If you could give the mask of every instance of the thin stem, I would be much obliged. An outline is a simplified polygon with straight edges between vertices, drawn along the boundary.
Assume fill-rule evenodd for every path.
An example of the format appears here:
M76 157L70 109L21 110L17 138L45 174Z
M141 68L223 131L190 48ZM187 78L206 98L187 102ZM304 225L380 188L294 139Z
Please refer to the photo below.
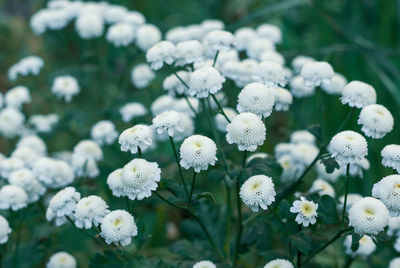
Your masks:
M177 152L173 139L170 135L169 138L171 145L172 146L175 158L178 168L180 176L181 181L184 187L185 193L187 197L189 196L188 191L186 184L184 180L182 169L180 164Z
M346 212L347 200L348 191L349 177L350 163L348 163L346 167L346 172L345 185L345 189L344 202L342 216L342 222L344 225Z
M139 146L137 147L138 151L139 157L142 158L142 152Z
M337 234L323 245L316 251L313 253L307 258L305 260L302 264L303 265L307 263L314 257L326 248L331 244L341 237L342 235L347 233L353 229L352 227L347 227L349 228L344 228L340 230Z
M223 262L224 260L222 253L215 243L205 226L198 216L193 213L189 210L185 208L175 204L167 199L161 195L156 191L154 191L155 195L168 204L172 206L185 212L191 216L194 217L197 222L198 222L206 236L214 250L217 254L221 261Z
M219 111L225 118L230 124L231 122L231 121L224 112L222 107L217 99L214 94L210 94L217 106L219 110Z
M247 151L245 150L243 154L243 157L242 168L245 168L246 164L247 156Z
M353 113L355 112L356 108L357 107L352 107L350 111L340 126L336 132L337 133L341 132L343 130L347 123L350 119Z
M300 268L301 266L301 254L300 250L297 250L297 267ZM298 226L298 231L300 232L302 228L302 226L300 223Z
M212 67L215 67L219 53L221 51L217 50L215 55L213 61Z
M125 200L128 212L131 213L132 213L132 211L130 203L130 200L127 195L125 198Z
M187 205L186 207L188 208L190 206L191 202L194 189L196 177L197 173L195 171L193 175L193 179L192 181L190 193Z

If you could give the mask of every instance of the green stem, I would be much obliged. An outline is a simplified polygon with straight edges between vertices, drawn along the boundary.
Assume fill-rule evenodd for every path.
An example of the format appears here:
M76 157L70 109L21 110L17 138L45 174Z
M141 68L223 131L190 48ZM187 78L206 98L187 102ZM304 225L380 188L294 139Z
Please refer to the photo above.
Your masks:
M191 202L194 189L196 177L197 173L194 171L193 179L192 181L190 193L187 205L186 207L188 208L190 206Z
M221 51L217 50L215 55L213 61L212 67L215 67L219 53Z
M345 189L344 202L342 214L342 222L344 225L346 212L347 201L349 178L350 163L348 163L346 167L346 172L345 185Z
M231 121L228 117L224 112L222 107L217 99L214 94L210 94L216 104L218 108L220 113L222 114L229 123L231 123Z
M138 151L139 157L142 158L142 152L139 146L137 147Z
M301 266L301 254L300 250L297 250L297 267L300 268ZM298 231L300 232L302 228L302 226L300 223L298 226Z
M129 197L126 196L125 199L126 204L128 212L132 214L132 211Z
M171 145L172 146L175 158L178 168L180 176L181 181L184 187L185 193L187 197L189 196L188 191L186 184L184 180L182 169L180 164L177 152L173 139L170 135L169 138Z

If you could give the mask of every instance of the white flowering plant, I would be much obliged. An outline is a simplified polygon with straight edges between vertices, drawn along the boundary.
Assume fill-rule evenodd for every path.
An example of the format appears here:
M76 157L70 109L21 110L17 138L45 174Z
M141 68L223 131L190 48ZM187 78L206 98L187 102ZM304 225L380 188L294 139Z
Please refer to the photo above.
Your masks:
M164 21L149 23L146 13L108 2L53 0L33 13L29 20L29 29L34 35L25 56L13 58L3 72L8 90L0 93L0 267L43 267L52 268L107 267L209 268L296 267L400 267L400 202L400 143L395 123L400 118L389 101L383 101L382 89L364 77L349 72L334 59L332 50L324 51L325 56L288 50L285 24L251 20L257 13L243 18L239 24L230 24L218 19L207 19L170 28ZM344 28L335 24L333 28L349 38L353 46L368 51L375 47L359 38L350 38ZM390 78L384 72L381 76L395 96ZM330 15L321 11L326 21L334 23ZM311 1L312 8L318 10L325 7ZM270 10L282 8L282 4L276 4ZM379 55L385 61L386 52Z

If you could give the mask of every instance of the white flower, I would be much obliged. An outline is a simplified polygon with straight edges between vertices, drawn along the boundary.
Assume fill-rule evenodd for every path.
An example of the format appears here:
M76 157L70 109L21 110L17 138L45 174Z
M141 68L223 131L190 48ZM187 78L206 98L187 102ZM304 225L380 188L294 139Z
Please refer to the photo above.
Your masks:
M204 261L200 261L195 263L192 268L217 268L217 267L213 262L206 260L202 260Z
M272 180L270 177L263 175L256 175L247 179L243 184L240 189L240 197L246 206L248 206L253 212L258 212L260 206L262 210L267 210L268 206L274 201L275 201L275 197L276 193L274 189L274 185Z
M307 143L302 142L295 144L291 153L291 154L295 163L306 166L310 165L317 156L319 153L319 149L314 145Z
M265 268L294 268L293 264L287 260L283 259L276 259L267 263L264 267Z
M9 235L12 231L7 220L7 219L0 215L0 245L3 244L4 244L8 241L8 237Z
M262 53L269 50L275 50L275 47L273 43L268 39L266 38L256 37L249 40L247 40L248 44L246 49L246 53L248 57L254 59L259 60Z
M396 252L400 252L400 236L398 237L396 238L398 239L396 239L394 244L393 247Z
M320 159L319 161L317 161L315 165L315 169L317 173L317 177L320 179L322 179L331 182L336 182L339 177L340 177L342 172L341 169L333 169L335 170L331 173L328 173L324 164L323 164Z
M314 62L316 60L311 57L300 55L298 56L296 56L292 61L292 65L293 69L296 74L300 73L304 65L310 62Z
M91 130L91 137L94 141L100 145L107 144L111 144L115 141L118 136L118 133L116 129L114 124L110 121L106 120L102 120L93 125L93 126Z
M163 84L163 89L168 91L168 94L172 96L183 94L184 94L187 89L185 85L174 75L176 74L171 74L164 79ZM190 76L188 72L184 71L178 71L177 74L180 78L181 79L187 84Z
M394 236L394 235L398 236L400 228L400 216L396 217L390 217L388 223L387 235L390 236Z
M15 185L20 187L25 190L28 196L28 202L31 203L37 201L41 195L42 196L46 191L46 188L37 180L35 175L31 170L27 169L22 169L15 171L9 176L8 181L11 185Z
M289 84L290 90L293 96L297 98L303 98L308 97L314 94L315 90L316 89L312 86L306 86L304 82L304 78L303 77L298 75L299 76L296 76L291 79Z
M376 98L377 98L375 89L370 85L366 83L359 81L351 81L343 88L341 100L342 104L347 104L351 107L361 108L368 105L376 103Z
M362 130L366 136L377 139L383 138L386 134L392 131L394 123L394 119L392 115L389 110L385 107L381 105L375 104L369 104L371 105L364 106L361 111L358 120L358 124L362 125Z
M304 165L300 164L296 161L294 161L292 156L288 154L287 154L280 156L277 160L277 161L281 166L283 170L280 178L282 182L288 182L295 181L300 175L304 170Z
M8 107L12 107L16 109L21 109L23 104L25 104L31 102L31 98L30 93L28 88L24 86L16 86L6 92L4 96L5 102L5 103Z
M321 85L321 88L328 94L337 95L341 95L343 90L347 83L347 79L342 75L338 73L335 73L333 77L328 81L323 81Z
M127 11L124 16L123 21L128 23L134 26L138 26L144 24L146 20L144 16L144 15L137 11Z
M207 51L210 55L214 56L216 52L216 51L223 50L229 50L231 47L234 41L234 36L230 32L221 30L217 30L209 32L205 37L204 36L203 43Z
M317 215L318 204L315 203L311 201L306 200L306 198L302 196L301 195L300 200L298 200L294 201L292 207L290 208L290 212L293 213L297 213L296 219L295 220L298 224L302 224L304 227L308 227L310 223L311 224L315 224Z
M260 83L251 83L244 87L240 92L238 96L238 100L237 109L239 113L246 112L250 112L255 114L261 118L264 117L264 118L269 117L272 112L274 104L274 96L271 89L264 85Z
M72 217L77 203L81 197L80 193L76 191L74 187L66 187L58 192L51 198L48 206L48 210L46 213L46 217L47 221L51 221L55 220L57 227L65 222L66 222L66 217Z
M21 159L13 157L8 158L2 159L1 158L0 165L0 173L1 177L6 178L8 178L12 172L24 168L24 163Z
M158 134L161 134L165 132L169 135L168 136L172 137L178 132L183 132L184 129L182 123L181 116L178 112L174 111L166 111L162 113L153 118L152 123L153 123L152 127L156 130Z
M345 238L344 243L346 254L354 257L355 256L360 256L364 258L368 257L370 255L375 251L376 247L376 246L371 237L367 235L363 235L359 241L359 246L358 248L354 253L351 248L352 242L352 236L348 234Z
M162 36L160 31L156 26L149 24L144 24L138 27L136 34L136 44L141 50L146 51L157 43L160 42Z
M350 193L348 193L347 196L347 200L346 211L348 211L352 206L352 205L358 201L363 198L360 194ZM344 206L344 201L345 197L344 195L339 198L339 202L337 206L338 210L342 211Z
M22 127L23 129L23 124L25 120L25 116L18 110L14 108L10 107L9 107L2 109L0 112L0 132L3 136L7 138L11 138L16 136L20 134Z
M222 89L222 85L225 81L225 79L220 73L217 69L209 66L205 66L196 70L190 75L189 82L189 88L187 92L190 96L198 98L204 98L209 96L209 94L214 94Z
M133 154L137 153L139 147L142 152L147 150L152 144L152 131L150 127L142 124L139 124L127 129L123 131L119 137L118 141L121 146L121 151L129 151Z
M225 117L220 113L219 113L215 115L215 120L216 128L220 131L222 132L226 132L226 128L229 123ZM232 121L235 116L237 116L238 113L233 109L228 107L224 107L223 110L226 116Z
M115 170L108 175L107 180L107 184L112 192L113 195L117 197L120 197L125 195L124 189L124 185L122 183L122 168L118 168L120 169Z
M68 253L66 252L60 251L62 252L58 252L52 255L46 265L46 268L75 268L77 267L77 263L74 257Z
M289 110L289 106L291 105L293 101L293 97L291 93L287 90L283 88L277 87L275 88L273 88L272 91L274 95L275 102L274 109L277 111L285 111Z
M97 162L92 158L85 158L81 156L74 154L73 153L72 158L71 165L76 176L79 177L84 177L93 178L97 177L100 173L100 171L97 165Z
M108 206L105 201L101 198L95 195L93 195L80 199L76 205L74 215L75 223L76 227L82 229L82 228L89 229L93 226L91 225L97 226L99 225L105 216L105 215L109 213Z
M72 169L70 165L64 161L60 160L56 160L51 158L46 157L42 157L36 161L33 166L33 172L38 180L40 182L47 187L52 189L57 188L63 187L73 182L74 178L74 174Z
M177 132L174 136L174 141L178 142L182 141L187 137L193 135L195 127L193 119L187 114L180 112L182 127L183 125L183 131L181 132ZM167 135L163 133L157 137L160 141L164 141L168 139L168 135Z
M181 159L180 163L182 167L186 169L193 168L196 173L198 173L202 170L207 170L209 165L215 165L217 148L215 142L209 138L201 135L194 135L185 139L182 144L180 148L180 155Z
M10 209L14 211L20 210L21 209L27 206L28 198L28 196L26 192L21 187L14 185L4 185L0 190L0 209L7 210L5 209Z
M249 44L249 40L255 38L255 32L252 28L248 27L242 27L244 28L239 28L239 29L235 31L234 36L235 39L233 44L237 49L237 50L241 51L246 50Z
M74 147L73 152L74 156L78 156L83 158L86 159L92 159L96 161L100 161L103 157L103 154L101 149L99 145L93 141L91 140L82 140Z
M324 82L329 82L332 77L334 76L334 72L332 67L329 63L325 62L312 61L305 64L304 65L301 70L300 75L303 77L304 81L304 85L310 87L315 87L319 86Z
M362 158L364 159L358 160L352 164L351 164L349 172L350 176L357 176L361 178L363 178L363 172L364 170L368 170L370 168L370 164L368 159L366 158ZM342 174L345 175L346 175L346 166L344 165L342 165Z
M264 23L264 24L259 25L256 30L256 34L260 37L266 38L272 42L276 44L277 43L281 43L282 35L282 33L279 27L275 26L276 25L268 24Z
M283 56L279 53L275 51L271 50L267 50L267 51L262 52L260 56L260 61L270 61L278 63L282 65L282 67L285 63L285 60Z
M91 12L87 11L89 12L84 12L78 16L75 22L75 27L78 34L81 38L86 39L91 39L99 37L103 34L104 28L104 22L102 17L98 14Z
M52 90L53 95L54 94L60 99L65 98L63 99L67 102L71 102L73 96L77 95L80 91L80 87L77 80L73 77L68 75L64 76L59 76L54 79L51 90Z
M143 159L138 158L131 161L123 167L122 172L122 183L124 186L124 190L129 199L134 200L136 199L141 200L144 198L151 196L151 191L155 191L158 186L157 182L159 182L161 178L161 171L156 162L149 162Z
M390 167L394 169L399 173L400 173L400 145L392 144L388 145L386 145L381 152L382 160L382 165L386 167Z
M202 44L197 40L190 40L186 41L180 42L176 45L176 49L175 54L176 58L175 65L178 66L183 66L188 64L197 63L198 63L204 60L204 49Z
M147 51L146 56L147 61L150 63L151 67L153 70L157 70L161 69L164 63L168 65L170 65L174 62L175 56L175 52L176 48L174 44L168 41L162 41L156 44Z
M110 24L115 24L123 20L125 17L128 11L126 7L118 5L107 5L105 9L103 10L104 14L103 15L106 22Z
M122 119L124 122L128 122L137 117L143 116L147 114L147 110L144 106L143 104L135 102L130 102L132 103L128 103L121 107L119 111L122 117Z
M354 231L358 234L362 235L365 234L370 234L375 235L384 230L388 223L389 219L389 212L385 205L380 201L372 197L365 197L358 201L350 208L349 213L349 225L354 227Z
M124 210L114 210L105 216L101 224L101 231L100 235L104 238L106 243L109 244L113 243L117 245L121 244L122 246L126 246L130 244L133 237L137 235L137 227L134 218L131 214Z
M111 26L108 30L106 36L107 41L113 44L117 47L123 46L127 46L133 42L135 37L135 28L131 24L124 22L120 22Z
M290 136L290 142L294 144L299 143L307 143L313 145L315 145L315 136L310 133L309 131L305 130L296 130L298 131L294 131Z
M139 89L142 89L150 85L151 81L155 78L155 74L148 64L138 64L132 69L131 74L131 81L134 86Z
M332 196L330 197L335 197L335 191L333 187L327 182L321 179L316 179L318 180L315 180L309 190L310 193L314 193L315 192L319 194L320 196L327 195Z
M59 116L58 115L53 113L54 114L42 115L33 115L29 118L29 122L33 127L37 133L47 133L51 132L55 124L57 124L59 120Z
M175 99L172 96L168 95L161 95L154 100L151 105L151 111L154 116L161 114L162 112L169 111L173 108L175 103Z
M11 81L12 81L16 80L19 75L23 76L34 75L38 75L43 67L44 66L44 62L40 57L36 56L29 56L24 58L23 58L9 68L8 72L8 76Z
M233 145L233 143L237 144L240 151L255 151L259 145L261 145L264 143L266 135L266 128L263 122L255 114L249 113L242 113L237 115L226 128L227 132L226 137L228 143Z
M24 147L28 147L34 150L37 154L42 155L44 155L45 154L47 150L46 145L43 140L39 137L35 135L30 135L22 137L17 143L16 146L17 148Z
M331 154L336 160L345 165L348 164L352 164L359 160L363 159L368 153L368 147L367 142L364 137L356 132L352 131L342 131L334 136L331 140L328 149Z
M381 200L385 204L389 211L391 216L395 217L400 215L400 175L390 175L383 178L379 181L373 185L372 196Z
M224 22L220 20L216 19L208 19L203 21L202 21L200 25L199 25L203 34L206 34L212 31L219 30L221 30L225 28Z
M399 268L400 266L400 257L395 257L397 258L393 258L390 262L388 268Z
M253 78L258 82L262 83L269 87L285 86L287 81L286 80L285 73L282 65L276 62L272 61L263 61L259 63L258 68L254 74L253 73Z

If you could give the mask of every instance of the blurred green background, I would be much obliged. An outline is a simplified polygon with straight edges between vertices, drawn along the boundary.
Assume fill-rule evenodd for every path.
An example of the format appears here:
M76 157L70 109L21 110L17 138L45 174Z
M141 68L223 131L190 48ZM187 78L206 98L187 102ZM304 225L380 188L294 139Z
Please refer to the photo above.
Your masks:
M350 192L370 193L372 184L392 171L381 166L379 152L386 143L400 143L400 60L400 0L334 0L330 1L306 0L225 0L164 0L114 1L109 3L120 4L144 14L148 22L157 25L163 33L175 26L199 23L205 19L220 19L224 21L228 30L233 31L243 26L255 27L264 22L278 25L283 31L283 41L278 49L285 57L288 65L294 56L301 54L330 62L336 71L346 76L348 80L361 80L374 86L378 95L378 103L388 106L395 118L395 129L383 139L369 142L371 169L366 174L361 187L359 178L351 181ZM44 136L50 151L69 150L82 138L89 138L90 127L100 119L118 118L118 107L129 101L140 101L149 106L150 100L162 92L161 83L167 72L159 76L149 89L150 93L135 90L130 83L130 68L136 64L144 61L144 55L133 48L117 49L107 44L104 37L94 41L84 41L78 39L71 26L59 32L50 32L37 38L29 28L29 18L36 11L45 6L46 0L0 0L0 89L2 93L14 86L7 78L7 68L24 56L34 54L45 58L45 67L40 76L20 79L16 82L30 87L33 102L23 110L28 114L57 112L61 117L61 123L56 134ZM296 114L277 113L267 124L268 138L263 150L272 153L274 144L287 140L291 130L305 128L311 124L320 122L315 97L299 100L294 104L298 110ZM338 97L323 94L322 132L325 139L330 138L350 110L341 104ZM82 91L70 105L56 100L50 92L51 83L54 77L66 73L76 76L81 83ZM104 149L105 160L101 163L103 188L88 184L81 189L85 193L100 193L110 196L105 184L105 178L109 172L129 161L129 155L120 153L117 145ZM149 201L143 201L141 216L145 222L153 222L151 247L156 248L165 243L165 229L158 234L153 230L162 229L167 218L172 219L174 215L168 214L164 206L156 208L157 213L146 216L146 205ZM85 238L75 234L76 230L66 228L54 235L52 240L62 239L63 243L56 243L60 250L68 244L75 249L79 260L85 262L85 245L76 242ZM154 156L164 169L171 168L172 156L167 143L160 148L167 156ZM7 141L0 137L0 151L8 155L16 141ZM235 105L238 89L225 89L231 106ZM347 128L359 130L355 114ZM49 225L44 225L37 230L37 238L48 231ZM119 120L117 129L121 130L129 126ZM96 67L101 63L109 69L99 71ZM241 157L234 154L235 149L230 148L235 162ZM115 203L113 208L124 207L123 203ZM47 241L41 241L40 247L48 247ZM28 253L25 258L33 258ZM37 261L43 264L43 258ZM27 244L28 249L34 245Z

